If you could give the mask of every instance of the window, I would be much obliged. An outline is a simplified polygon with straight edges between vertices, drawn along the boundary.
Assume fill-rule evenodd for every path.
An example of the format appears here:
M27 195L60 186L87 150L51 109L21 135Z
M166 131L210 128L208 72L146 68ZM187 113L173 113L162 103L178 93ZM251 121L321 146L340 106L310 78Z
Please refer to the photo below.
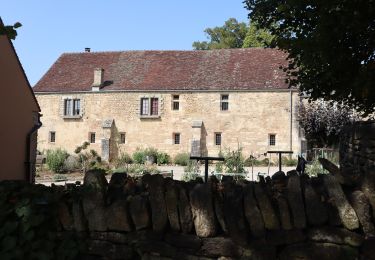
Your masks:
M81 111L80 108L80 99L65 99L64 102L64 116L79 116Z
M175 110L179 110L179 95L173 95L172 100L172 109Z
M175 133L173 134L174 144L180 144L180 133Z
M89 135L90 144L91 143L95 143L95 136L96 138L95 132L91 132Z
M126 137L125 133L120 133L120 144L125 144L125 139L126 141L125 137Z
M56 133L54 131L50 131L49 134L49 142L54 143L55 143Z
M141 98L141 108L140 115L143 116L158 116L159 114L159 98Z
M221 97L220 103L221 111L227 111L229 108L229 95L227 94L222 94Z
M276 144L276 135L274 134L269 134L269 145L271 146L275 146Z
M221 133L215 133L215 145L221 145L222 139Z

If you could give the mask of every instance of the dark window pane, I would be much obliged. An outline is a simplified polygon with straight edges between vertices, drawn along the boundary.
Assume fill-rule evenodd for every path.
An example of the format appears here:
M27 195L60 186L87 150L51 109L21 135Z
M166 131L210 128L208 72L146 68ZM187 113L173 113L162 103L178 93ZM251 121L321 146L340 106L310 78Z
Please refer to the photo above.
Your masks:
M50 132L50 142L55 142L55 136L56 138L55 132Z
M90 133L90 143L95 143L95 133Z
M73 101L73 115L80 115L80 101L81 100L77 99Z
M215 145L221 145L221 140L222 142L221 137L221 133L215 133Z
M120 142L121 144L125 144L125 133L120 133Z
M269 137L269 145L271 146L275 146L276 144L276 135L272 134L270 134Z
M151 98L151 113L149 114L154 115L158 115L158 98Z
M179 101L173 101L173 110L179 110Z
M175 133L174 136L174 144L180 144L180 133Z
M64 104L64 115L68 116L72 115L72 100L70 99L65 99Z
M228 100L229 99L229 95L221 95L221 100Z
M221 110L223 111L227 111L229 106L228 103L229 102L222 102L221 105Z

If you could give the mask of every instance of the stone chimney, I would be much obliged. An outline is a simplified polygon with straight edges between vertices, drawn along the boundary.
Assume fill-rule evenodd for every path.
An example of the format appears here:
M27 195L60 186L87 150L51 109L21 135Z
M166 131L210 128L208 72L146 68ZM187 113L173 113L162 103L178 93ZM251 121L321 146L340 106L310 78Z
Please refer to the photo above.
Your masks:
M99 91L103 84L104 73L104 69L100 68L96 68L94 71L94 80L92 86L92 91Z

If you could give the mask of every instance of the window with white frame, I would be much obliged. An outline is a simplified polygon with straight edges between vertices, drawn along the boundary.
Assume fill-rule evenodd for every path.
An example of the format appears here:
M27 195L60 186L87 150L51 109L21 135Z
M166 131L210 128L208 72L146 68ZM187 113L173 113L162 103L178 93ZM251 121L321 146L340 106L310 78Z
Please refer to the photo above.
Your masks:
M64 116L80 116L81 112L81 106L80 99L65 99L64 102Z
M146 98L141 98L140 109L140 115L143 116L158 116L159 114L159 98L153 97L147 98L149 97L144 97Z
M172 95L172 109L177 111L178 109L179 111L179 95Z
M227 94L222 94L221 96L220 103L220 107L221 111L225 111L229 110L229 95Z

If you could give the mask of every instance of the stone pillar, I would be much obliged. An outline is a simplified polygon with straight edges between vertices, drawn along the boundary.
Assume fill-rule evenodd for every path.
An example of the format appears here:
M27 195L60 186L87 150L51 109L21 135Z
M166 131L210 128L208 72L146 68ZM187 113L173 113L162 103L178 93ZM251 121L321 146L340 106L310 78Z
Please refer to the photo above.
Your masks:
M194 120L192 124L192 132L191 151L191 156L202 156L201 149L201 134L202 130L201 130L203 123L203 121L201 120Z
M103 131L103 135L101 139L101 156L103 160L107 161L111 159L111 141L112 133L113 119L106 119L108 120L104 120L102 124Z

